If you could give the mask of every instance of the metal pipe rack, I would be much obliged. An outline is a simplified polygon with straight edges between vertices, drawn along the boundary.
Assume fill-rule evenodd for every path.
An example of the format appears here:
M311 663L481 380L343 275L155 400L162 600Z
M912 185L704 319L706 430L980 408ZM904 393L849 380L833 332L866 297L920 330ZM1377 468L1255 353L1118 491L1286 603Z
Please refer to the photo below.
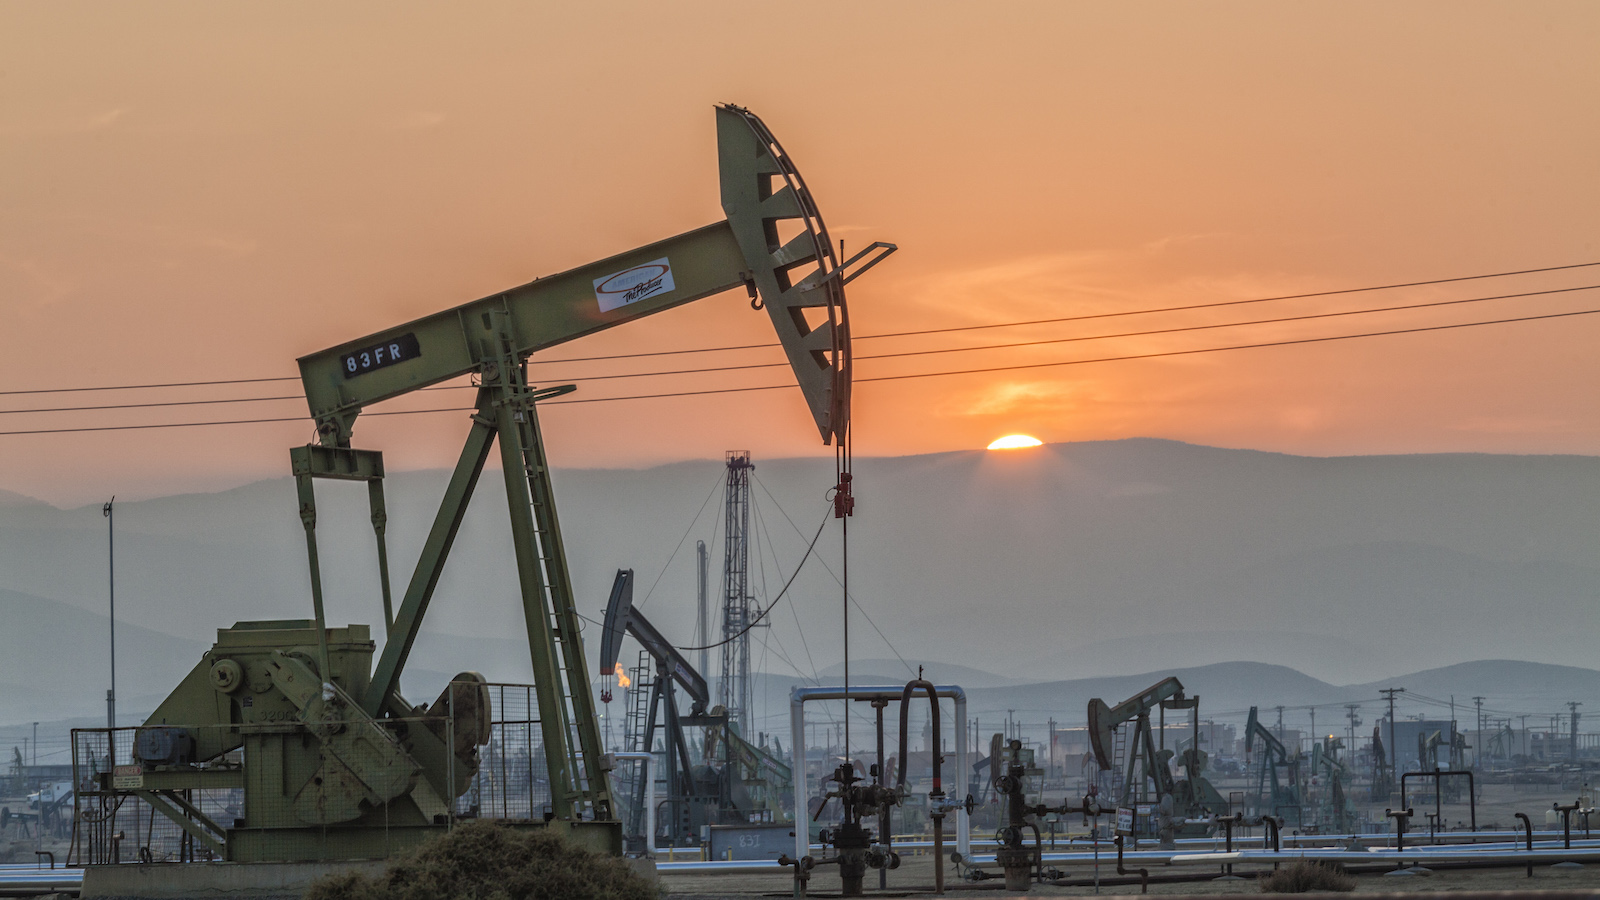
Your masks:
M795 856L798 860L809 852L809 831L805 820L804 803L809 794L805 761L805 732L804 703L820 700L872 701L876 700L901 701L904 690L902 686L852 686L847 690L842 687L796 687L791 692L791 750L796 811ZM955 770L967 777L967 699L964 689L955 685L935 685L934 692L937 698L954 700L955 756ZM957 850L965 859L970 851L970 826L965 808L956 811ZM938 753L939 735L934 735L932 752Z

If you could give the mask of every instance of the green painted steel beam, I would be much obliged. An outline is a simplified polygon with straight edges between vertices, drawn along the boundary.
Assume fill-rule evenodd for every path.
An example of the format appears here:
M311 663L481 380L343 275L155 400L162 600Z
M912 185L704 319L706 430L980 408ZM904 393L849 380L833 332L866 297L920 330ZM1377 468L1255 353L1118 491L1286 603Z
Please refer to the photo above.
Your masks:
M173 792L158 793L147 790L137 790L130 793L143 800L154 810L159 812L206 846L219 858L227 859L227 851L224 842L215 835L226 833L222 828L207 817L198 809Z
M311 416L318 421L319 439L324 445L347 446L355 417L367 406L479 370L485 360L472 330L487 313L502 313L509 318L517 352L522 356L743 285L746 265L728 222L719 222L517 287L305 356L298 361ZM595 282L663 260L668 260L673 288L603 311Z
M377 716L385 706L391 694L397 694L400 674L414 643L473 492L491 450L494 434L491 397L487 390L480 390L477 405L479 412L472 417L473 424L452 475L383 649L366 693L361 699L361 705L368 715Z

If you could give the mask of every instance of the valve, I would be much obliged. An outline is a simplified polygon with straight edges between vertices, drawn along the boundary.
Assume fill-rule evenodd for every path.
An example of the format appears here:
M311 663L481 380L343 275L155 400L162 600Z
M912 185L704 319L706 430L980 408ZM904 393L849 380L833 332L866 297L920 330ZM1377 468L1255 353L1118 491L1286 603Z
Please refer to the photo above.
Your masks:
M941 795L930 794L928 802L928 809L931 814L946 814L964 811L970 816L976 804L975 798L970 793L963 799L952 798Z
M874 834L860 823L865 816L874 815L884 806L898 804L901 798L896 789L860 778L851 763L845 762L823 781L833 785L825 794L813 819L819 818L829 799L838 798L842 808L842 821L835 827L819 832L820 842L837 850L837 855L823 862L839 866L843 896L861 896L863 877L869 869L898 868L899 855L874 846Z

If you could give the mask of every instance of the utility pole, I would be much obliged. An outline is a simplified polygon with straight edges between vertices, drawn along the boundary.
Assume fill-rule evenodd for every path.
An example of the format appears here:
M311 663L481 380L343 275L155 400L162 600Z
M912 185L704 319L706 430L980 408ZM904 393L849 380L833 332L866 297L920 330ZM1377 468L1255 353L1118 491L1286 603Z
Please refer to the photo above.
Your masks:
M1315 723L1315 706L1310 707L1310 735L1314 746L1319 739Z
M1578 750L1578 728L1580 715L1577 710L1578 706L1583 705L1579 702L1571 701L1567 703L1570 712L1570 730L1571 740L1570 753L1572 761L1577 762L1579 757Z
M108 729L116 729L115 696L115 617L114 594L114 518L113 513L114 497L103 505L103 515L108 521L108 585L110 640L110 686L106 696Z
M1387 697L1389 708L1389 713L1388 717L1390 734L1390 744L1388 756L1390 771L1390 787L1391 793L1398 778L1398 748L1395 744L1395 722L1394 699L1396 694L1404 691L1404 687L1398 688L1380 689Z
M37 767L37 749L38 745L37 732L37 727L39 723L35 721L32 724L32 752L31 761L33 766Z
M1474 760L1476 766L1481 766L1481 759L1483 738L1483 703L1486 698L1482 696L1473 696L1473 700L1477 710L1477 734L1474 741Z
M1349 742L1348 749L1349 759L1353 761L1355 757L1356 747L1355 730L1361 723L1361 719L1357 716L1360 704L1346 704L1347 713Z
M1283 724L1283 715L1285 707L1280 705L1275 708L1277 714L1276 735L1281 743L1285 738L1285 732Z
M1520 716L1522 728L1521 733L1521 742L1523 746L1522 754L1525 758L1529 751L1528 745L1526 721L1528 717L1527 715Z

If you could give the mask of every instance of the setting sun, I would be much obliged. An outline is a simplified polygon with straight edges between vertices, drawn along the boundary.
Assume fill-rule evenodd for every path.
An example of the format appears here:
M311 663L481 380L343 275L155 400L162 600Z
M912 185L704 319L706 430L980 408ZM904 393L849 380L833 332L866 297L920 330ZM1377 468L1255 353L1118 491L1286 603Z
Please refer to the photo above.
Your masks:
M1041 446L1043 442L1031 436L1020 434L1011 434L999 438L987 445L987 450L1017 449Z

